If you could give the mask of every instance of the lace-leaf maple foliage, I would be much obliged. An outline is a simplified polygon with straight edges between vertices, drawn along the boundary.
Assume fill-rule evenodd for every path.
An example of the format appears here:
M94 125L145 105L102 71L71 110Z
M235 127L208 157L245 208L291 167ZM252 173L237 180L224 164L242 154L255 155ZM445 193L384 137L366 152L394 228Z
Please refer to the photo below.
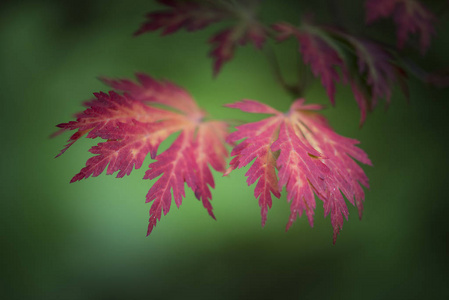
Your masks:
M231 168L227 173L234 169L243 167L254 161L252 165L246 174L248 185L254 184L258 179L254 194L259 200L262 217L262 226L265 225L268 210L272 204L271 194L279 198L282 190L285 185L288 199L291 204L291 214L286 227L287 231L294 221L305 212L312 227L315 204L314 192L323 202L325 215L331 214L331 220L334 231L334 244L343 224L343 216L348 218L348 210L341 191L353 205L357 205L361 219L363 209L364 193L360 184L368 188L368 179L361 168L351 157L365 164L372 165L365 152L354 146L358 141L340 136L333 131L324 118L314 111L322 108L318 105L304 105L304 98L294 101L287 113L282 113L268 106L252 100L245 100L226 106L252 113L272 114L273 116L258 122L245 124L237 127L237 130L228 136L228 142L233 143L245 139L231 151Z
M373 27L380 18L392 18L397 30L397 49L364 35L359 35L339 24L321 24L310 15L304 13L299 24L292 24L282 20L273 24L263 24L258 14L262 0L156 0L162 8L146 15L146 20L134 34L139 35L160 30L163 36L182 30L196 31L224 21L226 26L208 38L212 48L209 54L213 60L213 75L218 75L224 65L234 57L237 47L250 43L259 51L270 52L269 61L272 65L275 78L294 100L288 112L282 113L276 109L254 100L246 100L226 105L246 112L272 115L258 122L239 125L236 132L228 133L229 126L226 122L210 119L185 90L170 82L156 80L142 73L136 74L138 82L101 78L114 91L95 93L95 99L85 102L86 110L75 115L77 120L57 125L60 129L57 134L70 130L76 130L58 156L62 154L82 137L104 139L89 150L94 156L88 159L84 168L72 178L72 183L104 172L122 177L141 167L147 154L153 159L143 179L156 180L147 194L146 201L152 203L147 234L151 233L156 224L170 209L172 198L178 207L186 196L184 188L186 183L214 219L211 203L214 181L210 167L227 175L235 169L251 164L246 174L248 185L256 184L253 196L258 199L264 227L273 196L279 199L284 186L291 211L286 230L300 216L305 213L312 227L316 195L323 203L325 216L330 215L334 243L349 213L344 198L357 207L361 219L364 199L364 187L368 188L368 178L355 160L368 165L372 165L366 153L356 146L358 141L338 135L318 112L322 107L314 104L306 104L303 95L310 75L321 81L331 103L335 103L336 85L348 85L360 110L360 125L365 122L368 112L374 109L382 98L388 103L397 85L408 98L407 78L412 74L425 83L441 87L449 86L449 78L447 68L434 72L428 72L411 63L400 54L412 35L417 34L420 40L418 47L423 55L429 47L431 39L435 34L436 17L421 0L365 0L366 23ZM290 38L296 39L302 62L298 67L307 66L310 70L301 73L293 84L285 80L276 59L276 53L269 48ZM158 146L171 135L176 139L166 151L158 152ZM233 146L230 167L226 169L227 143Z
M76 121L59 124L58 127L64 130L78 130L69 138L69 143L58 156L63 153L80 138L85 135L89 138L99 138L106 140L88 150L96 155L88 159L84 168L72 178L71 182L100 175L107 167L106 174L110 175L116 172L118 178L128 175L135 169L139 169L148 153L156 161L150 164L143 179L157 179L147 194L146 202L152 202L148 230L149 235L161 217L169 212L173 195L176 206L180 206L185 195L184 184L192 189L197 199L201 200L210 215L215 219L210 201L212 197L209 187L214 187L214 181L209 165L219 172L225 172L227 152L224 144L227 134L227 124L221 121L206 120L207 114L199 108L191 96L184 90L169 82L156 80L144 74L137 74L140 85L127 80L102 79L116 90L108 93L95 93L96 99L87 102L88 109L76 115ZM180 132L172 145L162 153L156 154L160 143L176 132ZM125 92L123 95L116 92Z
M214 74L217 75L225 62L231 60L238 45L243 45L250 42L258 49L262 48L266 38L266 34L264 26L255 18L255 10L258 5L259 0L241 1L198 1L168 0L156 0L161 4L169 7L170 9L153 12L147 14L147 20L134 35L139 35L146 32L162 29L162 34L165 35L173 33L183 28L189 31L195 31L204 28L213 23L221 21L232 21L234 25L226 28L212 36L209 41L214 47L210 54L214 61Z
M399 84L406 95L409 93L405 82L406 74L400 63L389 51L384 49L378 42L354 36L343 30L327 26L318 26L309 18L305 18L301 26L296 26L286 23L275 23L272 28L278 33L277 40L282 41L290 37L295 37L298 41L300 46L299 51L301 52L304 63L310 67L314 76L320 78L332 104L335 104L336 83L349 83L356 101L361 111L360 123L363 124L366 118L367 111L375 108L380 98L384 98L389 102L395 84ZM357 61L357 67L353 67L353 61Z
M435 35L434 25L436 18L433 13L428 10L420 1L414 0L368 0L365 2L366 8L366 19L367 23L371 23L381 18L387 18L392 17L397 27L397 46L402 49L407 41L409 34L419 33L420 37L420 49L422 53L426 52L430 45L432 35Z

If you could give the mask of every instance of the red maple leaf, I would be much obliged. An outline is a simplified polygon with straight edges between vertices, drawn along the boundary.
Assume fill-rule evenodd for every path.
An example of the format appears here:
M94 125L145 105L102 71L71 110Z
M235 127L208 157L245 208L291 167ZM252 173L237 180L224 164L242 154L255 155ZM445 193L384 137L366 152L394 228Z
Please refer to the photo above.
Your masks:
M373 109L377 104L379 99L384 98L389 104L393 88L397 82L401 87L405 95L408 95L407 85L404 80L407 77L405 73L395 60L391 53L374 41L353 36L340 30L327 27L327 31L335 35L352 47L357 61L357 70L352 70L348 67L344 73L345 81L349 81L355 99L358 104L361 111L361 117L360 124L363 124L368 109Z
M255 160L246 174L248 185L254 184L258 179L254 195L258 198L262 216L262 225L265 224L267 211L271 206L272 201L271 194L279 198L282 190L285 185L288 199L291 204L291 214L285 230L288 230L294 221L305 212L312 227L315 205L314 193L322 200L326 215L330 214L332 225L334 229L334 242L343 225L343 217L348 217L348 209L344 200L343 193L352 204L357 206L361 218L363 207L364 193L360 184L368 188L368 179L361 168L353 159L371 165L370 161L365 152L355 146L358 141L341 136L335 133L328 124L325 118L313 111L320 109L320 105L305 105L303 98L294 102L288 112L284 114L264 104L251 100L244 100L227 106L233 108L237 108L247 112L270 114L274 115L261 121L238 126L236 131L228 135L228 142L233 143L239 140L245 139L233 149L230 155L234 157L226 174L237 168L243 167Z
M385 18L392 17L397 27L397 40L398 48L402 49L410 34L420 33L420 44L421 52L424 53L428 48L430 46L431 36L435 34L435 30L433 24L436 19L434 15L419 1L415 0L368 0L365 2L366 12L366 22L371 23L380 18Z
M119 178L130 174L133 169L139 169L148 153L156 161L150 164L144 178L149 180L158 178L147 194L147 202L153 202L151 209L147 234L150 234L158 220L169 211L172 197L178 207L185 196L184 182L193 190L196 198L200 200L209 213L214 218L210 201L212 197L210 187L214 188L214 180L208 165L220 172L224 172L227 154L225 143L227 132L227 123L219 121L206 120L206 113L199 108L193 99L186 91L170 82L156 80L144 74L137 74L140 85L128 80L120 80L102 79L117 91L124 92L123 96L114 91L95 94L96 99L86 102L88 109L76 115L77 120L57 125L64 130L79 130L69 139L69 143L58 156L63 153L81 137L87 134L88 138L100 138L104 140L89 150L94 156L88 159L84 168L72 178L71 183L91 176L96 177L106 169L106 174L110 175L116 173ZM165 152L157 153L158 147L167 137L178 132L179 134L171 146Z
M278 34L277 38L282 41L292 36L297 38L304 63L310 66L313 74L320 79L333 105L335 101L335 84L341 81L350 84L355 99L361 111L360 125L364 122L368 110L374 108L380 98L386 98L388 103L395 83L399 83L405 94L407 94L407 87L404 81L405 73L390 53L379 44L373 41L356 37L339 29L327 26L320 26L313 23L306 17L304 22L298 27L287 23L274 24L273 27ZM350 58L354 58L357 62L357 68L352 67Z
M358 61L358 68L359 76L366 76L366 83L371 89L372 100L373 102L372 106L375 106L379 98L386 98L389 102L391 95L392 83L395 81L396 69L391 63L392 59L391 55L380 46L374 42L347 36L348 40L353 46L355 48Z
M244 45L249 42L253 44L256 48L261 49L266 39L266 31L264 27L255 17L255 11L257 7L258 1L242 1L238 2L230 1L199 1L192 0L188 1L176 0L158 0L159 3L169 7L168 9L154 12L147 14L147 20L135 34L138 35L151 31L162 29L162 35L170 34L184 28L188 31L195 31L201 29L213 23L221 21L233 21L234 25L226 28L211 37L209 41L214 47L210 54L214 61L213 70L216 76L219 72L223 64L232 59L235 49L238 45Z
M319 28L311 24L311 22L306 19L300 27L295 26L287 23L278 23L273 25L273 29L278 32L277 38L281 41L293 36L297 39L300 46L299 50L302 54L302 58L305 64L309 65L315 77L320 77L322 83L325 88L330 99L333 105L335 102L335 83L340 81L340 76L337 70L339 66L344 72L346 68L343 57L338 48L326 34L326 33Z

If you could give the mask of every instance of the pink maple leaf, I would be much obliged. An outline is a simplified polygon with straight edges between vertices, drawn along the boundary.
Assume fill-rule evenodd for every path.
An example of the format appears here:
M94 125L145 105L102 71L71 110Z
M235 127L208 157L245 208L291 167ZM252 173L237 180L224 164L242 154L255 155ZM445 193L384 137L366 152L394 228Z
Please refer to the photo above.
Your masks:
M315 77L320 77L322 83L325 88L330 99L333 105L335 102L335 83L340 81L340 76L337 70L338 67L345 71L345 64L342 56L339 52L338 48L325 33L317 27L312 25L309 21L305 21L299 28L287 23L278 23L273 25L273 29L278 33L277 40L284 40L292 36L298 40L300 46L299 50L302 54L302 58L305 64L309 65Z
M436 19L434 15L418 0L368 0L365 2L366 12L366 22L371 23L380 18L385 18L392 17L397 27L398 48L402 49L407 41L409 34L420 34L420 44L421 52L424 53L428 48L430 46L431 36L435 34L434 23Z
M69 140L69 143L58 156L63 153L81 137L87 134L88 138L100 138L104 140L89 150L94 156L88 159L84 168L72 178L71 182L100 175L105 170L108 175L116 173L119 178L130 174L133 169L139 169L148 154L157 161L151 163L144 179L157 179L147 194L147 202L153 202L151 209L147 234L150 234L157 222L161 219L162 213L168 214L172 197L179 208L185 195L184 184L192 189L197 199L201 201L208 212L213 218L210 187L214 188L214 181L209 166L220 172L225 172L227 152L225 145L228 125L224 122L213 120L206 120L206 113L198 107L196 103L185 90L169 82L156 80L144 74L137 74L140 85L128 80L119 80L103 79L103 81L124 94L121 95L114 91L95 94L96 99L86 102L87 109L76 115L77 120L57 125L64 130L78 130ZM158 155L158 148L162 141L179 131L179 134L171 146Z
M168 9L154 12L147 14L147 20L135 34L139 35L143 33L154 31L161 29L163 35L170 34L184 28L188 31L195 31L204 28L213 23L221 21L233 21L235 24L213 35L208 41L213 45L213 50L209 53L214 60L213 67L214 76L218 74L224 63L232 59L237 46L252 43L257 49L261 49L266 39L266 31L263 25L256 20L255 13L258 1L242 1L238 2L218 1L198 1L192 0L188 1L176 0L158 0L158 2L168 7Z
M232 159L228 173L234 169L246 166L255 160L246 174L248 186L258 181L255 190L255 197L259 199L262 217L262 225L265 224L267 211L271 206L271 194L279 198L282 188L286 187L287 199L291 204L291 214L286 227L287 231L294 221L305 212L312 227L315 204L314 192L322 200L326 215L330 215L334 232L333 239L335 244L337 236L343 225L343 219L348 217L348 210L343 195L354 205L358 206L360 218L363 210L364 193L361 185L368 187L368 179L361 168L353 159L371 166L371 162L365 152L355 146L358 141L341 136L335 133L328 124L325 118L313 111L320 109L320 105L305 105L303 98L294 102L287 113L282 113L264 104L251 100L246 100L226 106L233 108L237 108L247 112L272 114L273 115L261 121L238 126L236 131L228 135L228 142L232 143L244 139L231 152Z

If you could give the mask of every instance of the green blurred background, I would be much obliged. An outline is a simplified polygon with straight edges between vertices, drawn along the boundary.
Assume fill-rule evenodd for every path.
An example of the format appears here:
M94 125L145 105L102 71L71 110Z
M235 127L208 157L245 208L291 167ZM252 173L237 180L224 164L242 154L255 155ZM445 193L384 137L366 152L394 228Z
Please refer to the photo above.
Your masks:
M212 220L190 190L179 211L173 203L170 213L162 219L150 237L145 237L150 205L145 203L145 195L152 183L142 179L146 168L134 171L131 176L121 179L103 175L73 184L68 182L84 165L94 141L80 141L59 159L53 159L69 136L48 139L57 124L72 119L72 114L82 109L81 102L91 97L92 92L108 90L95 78L100 75L112 77L131 77L135 71L144 71L158 78L167 78L188 89L199 103L215 117L252 121L256 118L221 106L245 98L255 99L285 110L290 102L289 96L275 84L265 60L251 46L239 48L233 61L226 65L217 79L213 79L206 40L219 26L195 33L182 32L163 38L156 34L148 34L133 39L132 34L144 20L143 15L157 6L151 1L3 1L0 5L0 61L2 145L1 150L1 266L0 299L178 299L182 298L211 299L309 299L332 298L359 299L399 299L444 298L448 296L448 175L448 90L431 89L410 78L411 95L409 103L397 92L387 112L381 105L369 116L364 128L358 128L359 112L347 88L339 87L336 106L324 112L338 133L361 140L361 147L370 155L375 167L365 167L372 188L367 191L363 221L358 220L356 208L350 206L350 217L336 243L332 246L332 229L329 218L324 219L321 202L317 203L315 227L310 228L305 218L300 218L286 234L284 229L290 213L285 196L273 203L265 228L260 227L260 210L253 196L253 187L247 187L244 177L245 170L240 170L225 179L218 174L212 200L217 221ZM262 14L270 21L285 19L295 23L306 10L328 5L325 0L311 1L266 1ZM448 19L440 22L438 33L427 56L417 58L425 67L434 68L449 64ZM294 41L288 41L277 49L286 76L293 79L298 48ZM358 31L371 30L362 28L362 1L346 1L340 9L347 17L343 20ZM307 93L307 101L329 104L324 90L317 81ZM386 40L395 38L389 22L379 22L380 33ZM321 20L328 18L328 11L322 8Z

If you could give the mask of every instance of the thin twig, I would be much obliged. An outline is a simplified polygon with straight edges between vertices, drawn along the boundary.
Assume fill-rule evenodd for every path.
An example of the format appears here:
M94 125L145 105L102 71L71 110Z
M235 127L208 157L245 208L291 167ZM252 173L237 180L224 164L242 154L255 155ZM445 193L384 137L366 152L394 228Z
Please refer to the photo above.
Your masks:
M295 98L300 97L302 94L302 83L297 86L293 86L288 84L285 80L282 74L278 60L273 50L270 46L271 45L266 45L263 52L269 64L272 69L273 74L276 80L280 85L281 87Z

